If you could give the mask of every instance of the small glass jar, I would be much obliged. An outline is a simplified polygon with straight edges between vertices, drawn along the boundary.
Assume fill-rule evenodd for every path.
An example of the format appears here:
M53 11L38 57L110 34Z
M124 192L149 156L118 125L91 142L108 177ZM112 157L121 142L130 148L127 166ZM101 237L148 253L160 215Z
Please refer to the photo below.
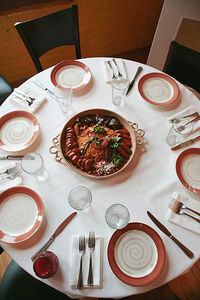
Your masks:
M33 268L36 275L41 278L49 278L53 276L56 273L58 266L59 263L58 258L53 252L49 251L45 251L38 256L37 256L33 263Z

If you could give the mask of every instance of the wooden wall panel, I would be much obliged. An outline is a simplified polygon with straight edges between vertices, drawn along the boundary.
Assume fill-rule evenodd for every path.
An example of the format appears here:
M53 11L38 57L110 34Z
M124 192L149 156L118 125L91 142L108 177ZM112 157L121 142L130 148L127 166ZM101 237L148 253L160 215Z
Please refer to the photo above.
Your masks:
M0 49L0 73L6 77L9 82L11 82L30 77L37 72L23 43L14 27L14 22L23 21L34 18L54 12L78 3L79 8L79 22L82 57L111 56L118 53L127 52L136 49L146 47L151 45L152 40L163 4L163 0L114 0L78 0L76 1L49 1L49 3L32 5L1 12L0 19L0 34L1 38ZM73 47L67 46L52 50L40 59L44 68L51 66L60 61L67 59L75 59L75 53Z

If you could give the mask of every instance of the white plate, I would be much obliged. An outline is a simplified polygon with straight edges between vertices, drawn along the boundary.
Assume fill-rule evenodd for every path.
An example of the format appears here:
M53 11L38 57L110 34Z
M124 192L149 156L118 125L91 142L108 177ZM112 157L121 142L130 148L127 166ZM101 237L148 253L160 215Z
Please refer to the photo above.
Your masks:
M36 118L30 113L26 111L13 111L3 116L0 121L0 148L6 151L10 152L14 152L23 150L27 148L34 143L39 134L39 124Z
M51 74L51 79L52 83L56 86L58 84L62 85L63 84L67 84L72 86L72 90L75 91L82 89L88 85L91 79L91 72L89 68L86 65L79 61L63 61L55 66L52 71Z
M174 80L172 78L165 74L161 73L149 73L141 77L141 78L138 84L138 89L143 99L152 104L159 106L163 106L171 104L178 99L179 95L179 90L178 86Z
M0 240L7 243L16 243L21 242L27 239L33 235L37 230L42 222L43 216L43 205L42 201L37 193L32 190L28 188L22 187L13 187L3 192L0 196Z

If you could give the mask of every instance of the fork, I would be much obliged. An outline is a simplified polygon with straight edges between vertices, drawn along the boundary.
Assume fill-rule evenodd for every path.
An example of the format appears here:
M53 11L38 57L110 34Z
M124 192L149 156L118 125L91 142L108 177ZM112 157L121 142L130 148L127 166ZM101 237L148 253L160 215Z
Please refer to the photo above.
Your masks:
M193 119L189 121L184 125L178 127L177 130L180 132L184 130L187 126L187 125L191 123L196 122L199 120L200 120L200 116L198 116Z
M83 290L83 279L82 268L82 264L83 256L85 252L85 236L83 235L84 236L80 236L79 239L79 251L81 256L80 261L79 276L78 278L77 289L81 290L82 288Z
M88 279L87 284L90 286L94 285L93 284L93 274L92 259L92 254L95 248L95 233L93 232L89 232L88 246L90 250L90 254L89 267Z
M5 172L0 174L0 181L5 179L8 178L12 180L16 178L17 176L17 172L16 167L12 167L12 168L7 169Z
M111 64L110 61L107 61L107 63L109 66L111 70L113 75L112 74L112 79L117 79L117 75L116 77L115 74Z
M182 118L196 117L200 115L199 114L198 112L193 112L195 113L192 113L188 115L182 116ZM172 124L176 118L178 118L179 117L176 117L172 119L170 119L170 121Z
M115 59L112 59L116 66L117 67L118 75L119 78L122 78L123 76L120 72L119 66L118 65Z
M181 210L181 205L179 205L179 201L176 200L174 203L170 202L169 203L168 207L175 213L181 215L185 215L191 218L200 223L200 219L197 218L192 216L192 215L186 213Z
M21 96L26 97L24 98L29 98L30 100L25 99L27 100L25 101L30 105L28 106L32 105L32 104L35 99L36 98L34 98L30 96L29 96L23 92L19 91L18 89L14 89L14 92Z

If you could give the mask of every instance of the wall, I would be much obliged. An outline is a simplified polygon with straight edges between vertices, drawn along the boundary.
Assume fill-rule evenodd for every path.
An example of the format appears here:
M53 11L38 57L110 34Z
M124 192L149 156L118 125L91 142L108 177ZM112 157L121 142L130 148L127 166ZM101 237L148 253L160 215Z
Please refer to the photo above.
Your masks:
M37 72L29 55L14 26L15 22L23 21L34 18L54 12L70 6L73 4L78 4L79 14L80 39L81 45L82 57L109 56L139 48L150 46L152 41L159 17L162 8L163 0L114 0L93 0L61 1L50 1L47 3L31 5L1 11L0 20L0 34L1 38L0 49L0 73L5 76L8 81L11 82L30 77ZM43 56L41 60L44 68L51 66L60 61L67 59L75 59L75 53L73 47L64 46L60 49L52 50Z
M165 0L160 17L153 41L147 62L147 64L160 70L163 70L163 66L164 66L170 44L172 40L175 40L181 24L184 18L193 20L200 21L200 0ZM197 39L199 40L200 35L198 31ZM193 35L193 32L187 33L188 34ZM192 44L190 39L190 45Z

